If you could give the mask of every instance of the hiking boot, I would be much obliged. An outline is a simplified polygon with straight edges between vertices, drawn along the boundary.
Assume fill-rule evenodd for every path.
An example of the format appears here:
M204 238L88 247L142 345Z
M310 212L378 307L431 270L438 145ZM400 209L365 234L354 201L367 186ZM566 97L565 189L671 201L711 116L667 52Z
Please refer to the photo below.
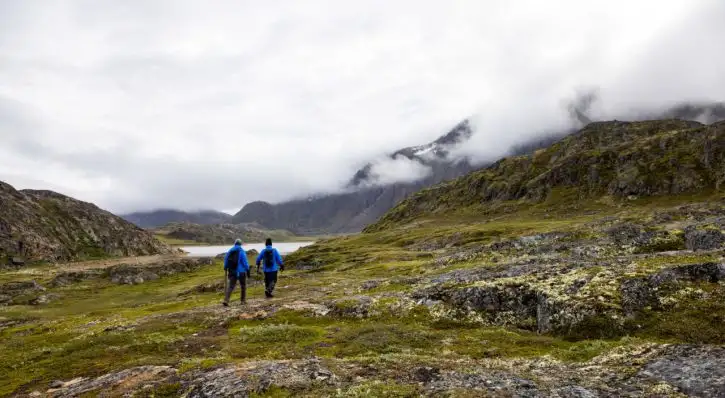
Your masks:
M240 304L242 305L246 305L247 303L247 301L245 300L241 300Z
M222 302L222 304L224 307L228 307L229 304L226 302Z

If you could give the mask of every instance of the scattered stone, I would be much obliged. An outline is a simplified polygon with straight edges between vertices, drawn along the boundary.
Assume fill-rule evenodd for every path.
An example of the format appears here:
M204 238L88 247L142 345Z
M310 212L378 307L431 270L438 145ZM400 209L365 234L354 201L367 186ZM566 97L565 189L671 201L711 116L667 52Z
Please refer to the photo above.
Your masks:
M556 389L553 392L555 397L564 398L598 398L599 394L595 392L580 386L574 385L570 385L572 386L567 386Z
M43 305L55 301L60 298L60 296L56 294L43 294L29 301L29 304L34 305Z
M330 308L326 306L319 304L310 303L306 301L298 300L291 303L283 304L281 308L295 311L310 312L317 316L325 316L330 312Z
M247 320L261 320L266 318L269 317L269 313L267 311L261 310L257 310L259 311L251 312L245 312L240 314L238 318L240 319Z
M372 299L368 296L353 296L348 298L340 299L333 301L329 306L330 310L329 315L334 316L345 317L364 318L368 316L372 303Z
M545 397L549 396L538 389L535 383L529 380L516 377L512 375L499 372L466 373L451 371L441 373L441 374L426 385L426 389L435 393L441 393L452 390L459 389L485 391L498 394L498 396L511 396L531 398Z
M361 286L362 291L363 290L371 290L380 286L384 281L382 280L368 280L370 281L365 281Z
M440 369L431 367L418 367L413 370L413 376L416 381L423 383L429 383L440 378Z
M61 287L66 286L86 280L101 278L103 275L103 269L89 269L91 270L62 272L56 275L50 284L53 287Z

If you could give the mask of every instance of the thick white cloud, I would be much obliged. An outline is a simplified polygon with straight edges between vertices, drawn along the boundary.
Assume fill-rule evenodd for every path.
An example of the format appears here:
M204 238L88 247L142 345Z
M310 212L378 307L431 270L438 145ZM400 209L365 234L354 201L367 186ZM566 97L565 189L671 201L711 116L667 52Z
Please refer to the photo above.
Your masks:
M430 141L467 116L475 115L476 135L467 150L480 158L498 157L510 144L568 122L562 101L573 96L578 87L600 87L600 114L617 114L639 106L654 107L685 99L723 100L725 59L720 50L725 31L725 3L720 0L625 0L413 1L282 1L256 2L222 1L0 1L0 178L20 188L51 188L118 212L157 207L233 209L256 199L275 201L308 193L334 190L351 177L355 168L385 152Z

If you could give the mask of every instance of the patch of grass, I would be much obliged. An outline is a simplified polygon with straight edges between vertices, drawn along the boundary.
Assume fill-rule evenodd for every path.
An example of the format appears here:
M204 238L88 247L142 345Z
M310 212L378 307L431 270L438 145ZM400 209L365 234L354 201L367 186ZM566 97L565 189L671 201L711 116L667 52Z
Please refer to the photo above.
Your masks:
M240 321L229 326L229 337L226 347L226 351L232 358L263 358L267 359L302 358L314 352L315 346L321 339L325 330L320 326L312 326L310 321L305 325L287 322L281 323Z
M182 392L182 384L178 383L173 383L163 384L155 387L149 390L142 390L138 392L133 395L134 398L171 398L180 396Z
M263 392L259 393L257 392L253 392L250 394L250 398L285 398L295 396L291 391L275 386L273 386Z

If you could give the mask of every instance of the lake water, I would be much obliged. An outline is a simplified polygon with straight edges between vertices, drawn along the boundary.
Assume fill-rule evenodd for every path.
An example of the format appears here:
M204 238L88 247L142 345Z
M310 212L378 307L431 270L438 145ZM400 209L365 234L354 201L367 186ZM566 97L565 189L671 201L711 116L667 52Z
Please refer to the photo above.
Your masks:
M195 257L200 257L215 256L228 250L233 245L227 245L223 246L184 246L180 248L188 253L188 256ZM272 245L282 254L287 254L295 251L301 247L307 246L312 244L315 242L279 242ZM243 249L246 251L253 249L260 251L265 247L263 243L247 243L242 245Z

